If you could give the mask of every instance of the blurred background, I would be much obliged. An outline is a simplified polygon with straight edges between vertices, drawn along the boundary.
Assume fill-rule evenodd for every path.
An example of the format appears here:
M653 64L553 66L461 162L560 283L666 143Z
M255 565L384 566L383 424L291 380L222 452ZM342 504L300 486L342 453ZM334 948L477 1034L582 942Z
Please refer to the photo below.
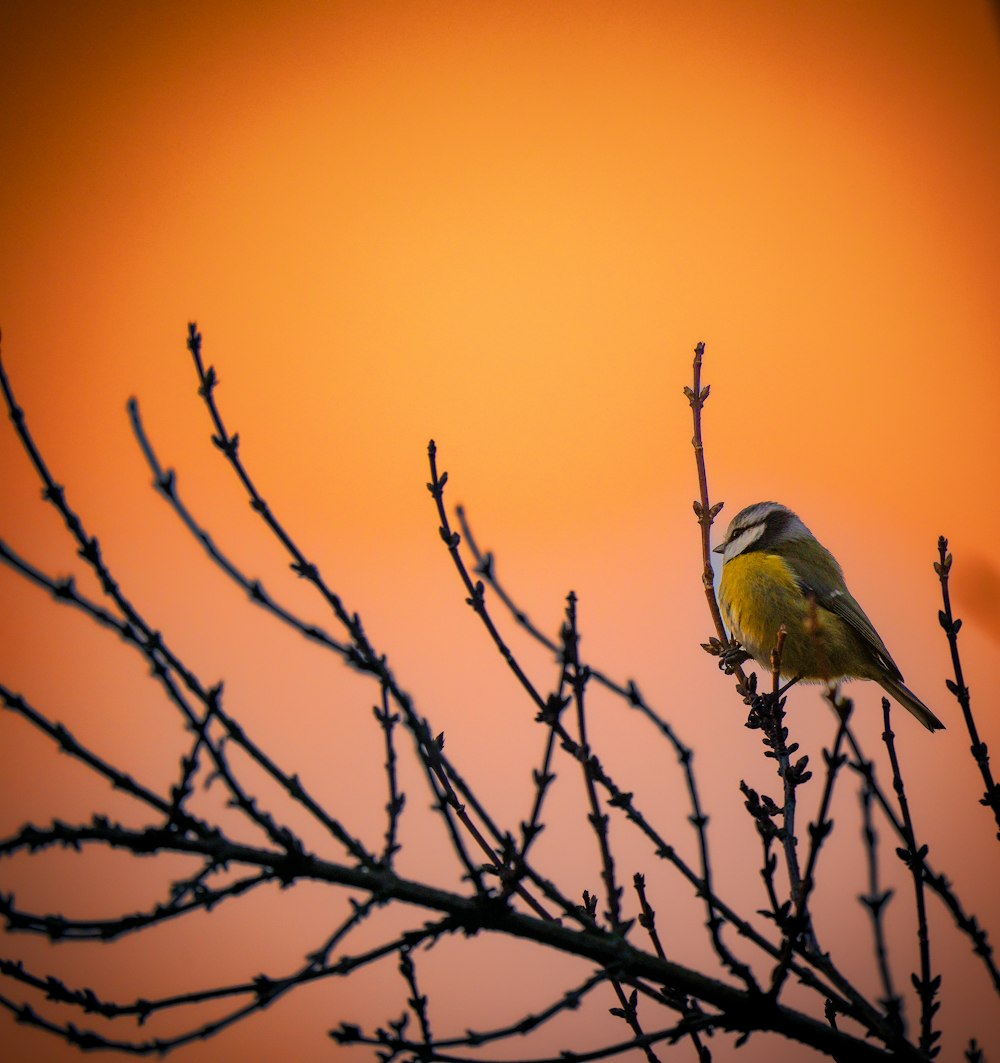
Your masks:
M700 584L688 385L694 343L705 340L709 482L726 520L747 503L773 498L793 507L834 554L912 687L949 726L933 737L898 710L895 727L919 834L970 910L998 937L996 834L953 699L933 565L939 534L950 536L964 662L984 739L1000 743L1000 700L991 682L1000 643L1000 574L994 548L1000 439L1000 52L996 12L987 2L739 3L89 3L6 1L0 8L0 313L4 362L39 445L133 601L207 683L224 677L228 707L275 757L376 846L385 796L382 739L370 715L378 691L271 621L213 567L158 497L129 428L125 400L136 395L149 433L192 508L238 564L313 622L334 625L290 573L213 446L184 339L196 319L222 383L216 396L263 494L369 632L482 798L511 830L527 813L543 742L531 709L479 628L442 545L426 483L429 438L482 545L497 552L499 574L538 625L555 635L569 589L577 592L585 655L617 679L632 678L695 752L721 893L748 914L764 904L758 849L737 784L778 791L738 697L698 645L712 632ZM139 659L3 569L0 679L151 785L167 786L184 736ZM8 938L2 952L123 1001L292 970L342 914L343 898L300 886L227 904L210 917L98 948ZM437 1034L497 1026L548 1004L590 972L533 951L478 940L444 943L421 959ZM314 985L178 1059L372 1058L325 1036L343 1020L382 1025L405 1009L406 988L391 961L350 981ZM3 863L0 886L24 907L92 918L150 906L189 865L47 854ZM0 714L0 831L103 811L128 821L135 811L9 713ZM591 736L609 767L687 857L696 853L677 760L635 713L595 695ZM859 858L857 780L844 774L818 903L821 941L876 996ZM8 427L0 433L0 535L58 576L83 568ZM1000 1056L1000 1023L986 974L933 901L934 969L943 974L944 1058L956 1059L972 1035ZM702 961L704 913L642 843L616 823L623 879L645 872L671 957ZM599 864L579 809L578 774L563 762L539 859L570 889L600 891ZM410 758L401 871L451 885L456 874ZM495 1051L514 1060L624 1038L604 997L535 1041ZM910 887L890 863L895 842L883 832L898 987L917 969ZM835 725L815 688L789 699L792 734L817 766ZM77 1054L0 1013L4 1059L65 1060ZM857 729L887 780L878 689L856 684ZM806 1059L805 1051L754 1036L741 1059ZM540 685L553 682L556 667L504 627ZM98 1021L50 1006L53 1018L107 1031ZM729 1059L733 1040L718 1036L712 1051ZM153 1037L168 1026L116 1033Z

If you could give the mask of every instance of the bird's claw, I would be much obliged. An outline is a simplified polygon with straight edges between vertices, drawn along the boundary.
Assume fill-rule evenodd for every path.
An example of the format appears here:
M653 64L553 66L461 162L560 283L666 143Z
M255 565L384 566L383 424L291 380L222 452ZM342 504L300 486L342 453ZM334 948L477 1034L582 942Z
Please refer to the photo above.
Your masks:
M741 647L739 643L733 642L719 653L719 667L727 674L732 674L735 668L752 659L752 655Z

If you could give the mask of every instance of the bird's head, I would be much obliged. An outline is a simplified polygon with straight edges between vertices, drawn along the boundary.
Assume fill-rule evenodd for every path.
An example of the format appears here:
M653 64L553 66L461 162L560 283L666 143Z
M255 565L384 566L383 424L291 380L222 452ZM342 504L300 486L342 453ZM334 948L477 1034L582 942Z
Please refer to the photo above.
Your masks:
M721 553L725 563L749 550L780 550L781 544L804 539L813 539L812 534L796 514L786 507L776 502L759 502L746 507L737 514L730 523L723 541L714 548L714 552Z

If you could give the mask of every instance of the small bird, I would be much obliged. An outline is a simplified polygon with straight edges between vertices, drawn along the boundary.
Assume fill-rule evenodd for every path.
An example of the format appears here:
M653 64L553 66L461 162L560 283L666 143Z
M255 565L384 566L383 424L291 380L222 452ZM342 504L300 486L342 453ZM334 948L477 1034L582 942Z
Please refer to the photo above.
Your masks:
M731 520L724 542L714 549L724 557L719 593L720 605L730 633L750 656L769 669L781 624L786 628L780 667L782 678L835 681L843 678L872 679L931 731L945 726L903 683L903 678L877 631L847 588L840 565L793 511L775 502L761 502L746 507ZM815 614L817 629L810 633L807 621Z

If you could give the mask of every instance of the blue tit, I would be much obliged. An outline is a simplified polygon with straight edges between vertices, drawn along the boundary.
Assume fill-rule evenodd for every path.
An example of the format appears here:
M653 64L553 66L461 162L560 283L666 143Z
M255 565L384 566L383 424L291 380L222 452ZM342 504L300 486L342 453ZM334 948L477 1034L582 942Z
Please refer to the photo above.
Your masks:
M744 509L732 519L723 543L715 548L724 558L719 594L720 607L731 634L756 661L769 669L780 626L787 628L781 659L781 676L793 680L834 681L844 678L873 680L931 731L945 726L903 683L903 677L871 622L848 590L839 563L792 511L774 502L760 502ZM816 631L810 632L807 624L815 601Z

